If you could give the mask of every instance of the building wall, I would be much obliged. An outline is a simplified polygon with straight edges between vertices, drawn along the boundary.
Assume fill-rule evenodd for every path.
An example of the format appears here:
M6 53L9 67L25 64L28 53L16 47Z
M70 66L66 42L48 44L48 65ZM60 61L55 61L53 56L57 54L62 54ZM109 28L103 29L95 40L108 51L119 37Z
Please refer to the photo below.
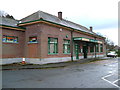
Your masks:
M3 59L2 58L2 28L0 28L0 59ZM0 60L0 64L2 64L2 61Z
M2 57L5 58L19 58L24 57L24 44L25 40L24 42L25 34L25 32L21 31L14 30L8 29L2 29L2 35L15 36L19 37L18 38L18 43L12 43L2 42Z
M60 29L61 28L50 26L51 25L42 24L42 28L41 41L41 52L42 50L41 54L42 58L46 58L57 57L69 57L72 55L68 54L63 54L63 43L64 39L69 40L71 40L71 32L68 30L64 29L63 28L61 32ZM55 55L48 54L48 37L58 38L58 54L53 54ZM68 35L68 38L66 38L66 35Z
M41 47L40 49L41 45L41 25L39 24L35 24L27 26L26 25L25 38L25 58L41 58ZM38 43L29 43L29 38L34 36L38 37L37 38Z
M30 63L39 64L51 63L55 62L59 62L70 61L71 59L71 54L64 54L63 51L63 43L64 39L69 40L71 40L71 31L66 29L61 28L42 23L37 23L39 24L34 24L25 26L26 29L25 32L12 30L3 29L3 30L2 34L5 35L14 36L18 36L19 40L19 43L15 44L16 43L3 43L3 58L16 58L20 59L17 61L22 61L22 57L24 57L26 58L26 62ZM58 38L58 54L48 54L48 37ZM73 37L84 37L92 39L94 39L94 37L90 36L77 32L73 32ZM38 43L29 43L29 38L34 36L38 37L37 38ZM104 44L103 42L104 52L100 53L96 53L96 57L100 57L105 55L105 49ZM88 51L88 58L94 58L95 56L95 52L93 53L89 53ZM83 41L79 41L77 42L79 45L81 49L83 46ZM82 51L80 54L79 52L79 59L82 59L84 54ZM75 61L76 59L76 54L74 53L73 58ZM104 43L104 40L100 38L97 38L97 40L102 40ZM11 59L11 61L9 63L13 61L13 62L16 61ZM74 41L73 45L75 45L76 42ZM73 47L73 53L74 51L74 49ZM90 49L89 46L88 48ZM67 36L69 37L66 37Z
M62 57L60 58L65 57L71 57L71 54L64 54L63 51L63 41L64 39L69 40L71 40L71 31L69 30L63 29L63 27L61 32L60 28L53 26L52 26L45 24L40 24L41 32L40 36L41 34L40 45L39 44L40 48L41 59L48 58L54 58L59 57L57 58ZM48 54L48 37L58 38L58 54ZM94 37L86 35L81 33L75 32L73 32L73 37L85 37L87 38L94 39ZM96 52L96 56L103 55L105 53L105 49L104 52L100 53L101 52L97 53ZM94 58L95 53L92 53L88 52L88 53L89 56L93 56ZM81 41L79 41L79 44L82 49L83 43L82 41ZM80 53L79 56L83 56L83 53ZM96 39L98 40L102 40L104 39L98 38ZM66 38L66 35L68 35L68 38ZM74 55L75 57L75 52ZM74 53L74 50L73 51Z

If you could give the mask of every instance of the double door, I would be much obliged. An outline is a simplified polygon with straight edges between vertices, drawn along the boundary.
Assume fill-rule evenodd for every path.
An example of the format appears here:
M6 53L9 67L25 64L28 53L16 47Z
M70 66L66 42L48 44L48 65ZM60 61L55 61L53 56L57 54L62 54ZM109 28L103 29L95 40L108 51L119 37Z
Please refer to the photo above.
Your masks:
M84 58L87 58L88 48L88 46L87 45L83 45L83 52Z
M75 44L75 51L76 59L79 59L79 53L82 52L83 52L84 59L85 58L87 58L88 50L88 45L87 44L83 44L83 47L81 49L79 44Z

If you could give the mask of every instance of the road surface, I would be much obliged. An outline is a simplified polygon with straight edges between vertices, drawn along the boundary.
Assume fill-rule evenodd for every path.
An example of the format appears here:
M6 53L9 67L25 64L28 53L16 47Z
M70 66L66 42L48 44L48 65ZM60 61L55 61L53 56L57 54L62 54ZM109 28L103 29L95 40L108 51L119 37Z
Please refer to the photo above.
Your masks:
M67 66L68 67L50 69L33 69L15 70L6 70L2 72L3 76L3 81L2 79L3 87L4 88L119 88L118 81L119 83L118 72L118 58L113 58L115 59L104 60L98 61L82 64L78 64Z

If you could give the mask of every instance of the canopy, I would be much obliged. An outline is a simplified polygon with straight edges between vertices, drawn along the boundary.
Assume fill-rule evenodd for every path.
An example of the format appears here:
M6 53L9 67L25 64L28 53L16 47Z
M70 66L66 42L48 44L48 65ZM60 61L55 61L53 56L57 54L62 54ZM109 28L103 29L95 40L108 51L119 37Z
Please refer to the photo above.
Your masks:
M104 42L97 40L88 38L82 37L74 37L73 40L78 40L90 42L98 43L102 44Z

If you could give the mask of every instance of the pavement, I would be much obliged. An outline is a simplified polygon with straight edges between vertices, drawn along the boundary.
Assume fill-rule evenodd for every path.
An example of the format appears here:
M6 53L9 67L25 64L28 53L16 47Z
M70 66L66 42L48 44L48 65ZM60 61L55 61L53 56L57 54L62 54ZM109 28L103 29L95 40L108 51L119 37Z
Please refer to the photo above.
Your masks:
M2 65L2 70L15 70L28 69L42 69L55 68L66 67L67 66L79 64L87 63L95 61L104 60L111 59L108 57L104 57L100 58L88 59L82 59L74 61L63 62L57 63L53 63L41 65L37 64L30 64L26 63L28 64L16 63L4 65Z

